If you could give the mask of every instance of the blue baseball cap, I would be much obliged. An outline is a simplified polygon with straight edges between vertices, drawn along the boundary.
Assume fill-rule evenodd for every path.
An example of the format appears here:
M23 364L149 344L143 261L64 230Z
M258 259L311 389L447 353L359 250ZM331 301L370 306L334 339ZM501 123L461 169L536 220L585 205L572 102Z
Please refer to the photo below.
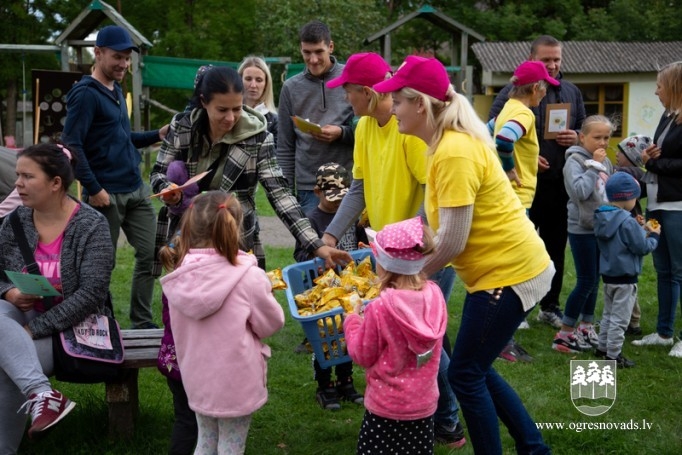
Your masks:
M627 173L619 171L611 175L608 179L605 186L605 190L607 197L610 202L619 201L626 201L639 198L641 194L640 186L637 180L631 175Z
M128 32L123 27L111 25L103 28L98 32L96 40L96 46L109 48L118 51L132 50L139 53L139 49L133 42Z

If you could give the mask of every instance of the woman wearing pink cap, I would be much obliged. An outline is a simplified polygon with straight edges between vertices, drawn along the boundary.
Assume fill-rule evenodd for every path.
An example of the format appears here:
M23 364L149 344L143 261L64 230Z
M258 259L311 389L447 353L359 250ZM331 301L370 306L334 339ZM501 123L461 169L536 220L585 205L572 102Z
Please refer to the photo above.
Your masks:
M503 168L510 180L514 190L528 214L532 204L537 186L538 160L540 150L536 128L535 114L530 108L539 106L547 91L547 84L558 86L559 82L550 76L544 64L539 61L525 61L516 68L511 79L512 87L509 93L509 98L497 117L487 123L494 135L497 151ZM501 358L513 362L519 360L528 362L533 360L524 349L512 339L507 344L500 354ZM524 328L528 328L527 322Z
M530 108L538 106L545 95L547 90L547 84L558 86L559 82L550 76L542 61L525 61L515 69L512 79L512 88L509 93L509 99L498 116L491 120L494 131L496 147L504 170L507 174L515 191L527 211L531 208L537 182L539 146L535 124L535 116Z
M381 56L375 53L361 53L350 56L341 75L326 84L330 88L342 86L356 116L361 116L355 131L353 179L349 193L345 196L333 220L326 229L322 239L327 245L335 247L338 241L366 207L370 225L375 230L381 230L385 225L398 222L415 216L424 200L424 185L426 181L426 144L417 137L400 133L395 115L392 111L392 101L389 94L375 92L371 87L391 76L391 69ZM435 438L437 443L453 448L462 447L466 442L463 429L459 420L457 400L447 379L450 345L446 332L443 342L444 348L441 355L441 372L438 378L440 397L434 420ZM447 303L456 278L452 267L446 267L429 278L438 283Z
M438 232L435 252L426 262L423 272L432 273L451 261L467 290L460 326L449 366L449 379L459 400L475 453L502 454L498 418L506 425L519 453L545 454L551 452L513 388L494 370L492 364L519 324L549 289L554 268L542 241L535 231L499 162L492 137L466 98L454 92L445 69L438 60L409 56L391 79L375 85L374 89L381 93L392 92L395 112L401 132L418 136L429 145L429 168L426 187L425 208L430 226Z
M433 415L436 410L439 394L437 379L442 342L447 323L446 305L438 286L422 273L426 258L433 250L433 241L429 229L424 227L419 217L384 226L372 244L381 288L380 296L365 306L357 305L354 313L348 315L343 325L349 354L356 363L366 368L365 413L359 436L357 455L383 453L395 453L417 455L431 455L434 449Z
M328 88L343 87L348 101L353 108L354 114L360 117L355 132L353 179L352 185L333 221L327 229L323 239L329 246L335 246L337 240L359 216L363 209L367 208L370 224L374 230L379 231L387 224L407 219L416 215L424 197L423 186L426 181L426 144L419 138L399 133L397 119L392 112L392 101L390 95L377 93L371 88L375 84L381 82L391 75L391 68L380 55L373 53L353 54L348 60L340 77L330 80L327 84Z

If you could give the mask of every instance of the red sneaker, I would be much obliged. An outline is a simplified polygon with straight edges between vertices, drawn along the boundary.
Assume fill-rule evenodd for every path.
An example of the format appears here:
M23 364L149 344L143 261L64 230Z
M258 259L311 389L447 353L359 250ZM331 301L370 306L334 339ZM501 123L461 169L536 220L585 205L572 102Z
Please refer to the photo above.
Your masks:
M76 404L70 400L55 389L37 394L32 394L20 410L26 407L27 413L31 412L32 424L28 431L29 438L36 438L44 431L52 427L70 412L74 408Z

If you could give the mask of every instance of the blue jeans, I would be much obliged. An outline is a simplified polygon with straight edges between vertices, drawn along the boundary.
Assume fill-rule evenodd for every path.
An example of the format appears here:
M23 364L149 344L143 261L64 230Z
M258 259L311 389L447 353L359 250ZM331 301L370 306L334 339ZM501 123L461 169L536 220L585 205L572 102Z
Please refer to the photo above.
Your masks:
M304 214L308 213L318 206L319 200L315 194L313 190L298 190L297 195L297 199L301 207Z
M593 234L573 234L569 233L568 237L576 271L576 285L566 301L562 323L571 327L575 327L578 321L593 322L600 281L599 268L599 251L596 238Z
M442 426L449 429L455 426L459 421L458 413L459 409L456 396L448 380L448 373L450 361L449 354L449 340L446 347L447 332L444 337L443 349L441 350L440 363L437 378L439 393L438 405L434 417L434 424ZM445 267L432 275L429 279L437 283L447 303L451 294L455 281L456 275L453 267Z
M501 454L502 450L498 418L504 423L515 442L517 452L534 455L552 453L544 443L542 436L515 391L492 367L494 361L521 322L530 311L524 312L520 299L510 287L503 288L498 300L485 291L466 294L461 322L450 363L448 378L459 400L474 450L478 454Z
M653 218L659 221L661 225L661 233L657 248L652 252L653 261L657 276L658 310L657 333L664 337L672 337L674 333L674 324L676 313L677 303L680 299L680 285L682 281L682 235L682 211L655 210L647 213L647 218Z

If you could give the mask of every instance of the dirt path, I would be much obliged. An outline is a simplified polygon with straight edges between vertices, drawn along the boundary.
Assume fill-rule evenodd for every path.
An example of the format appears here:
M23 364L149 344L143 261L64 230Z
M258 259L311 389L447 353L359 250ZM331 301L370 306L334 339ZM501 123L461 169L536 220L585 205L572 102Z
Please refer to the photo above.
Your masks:
M275 216L259 216L260 236L263 244L274 247L289 247L293 248L295 246L295 242L294 238L279 218Z

